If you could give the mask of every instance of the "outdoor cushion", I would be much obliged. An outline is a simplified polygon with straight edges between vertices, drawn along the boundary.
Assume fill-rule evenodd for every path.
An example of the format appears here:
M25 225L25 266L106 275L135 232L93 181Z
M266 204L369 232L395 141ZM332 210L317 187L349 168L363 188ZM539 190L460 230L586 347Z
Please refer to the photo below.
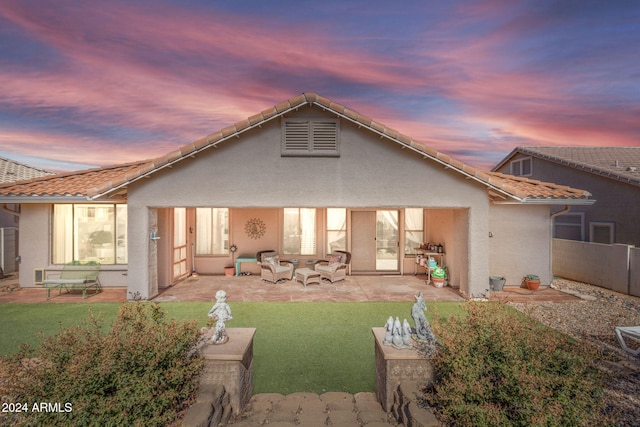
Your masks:
M340 267L339 263L333 265L319 264L316 265L315 268L316 271L323 271L328 273L333 272L334 272Z
M290 270L290 267L286 265L276 265L275 268L275 272L278 273L285 272Z
M278 257L276 256L272 257L265 257L263 258L263 262L271 265L275 267L278 267L279 265Z

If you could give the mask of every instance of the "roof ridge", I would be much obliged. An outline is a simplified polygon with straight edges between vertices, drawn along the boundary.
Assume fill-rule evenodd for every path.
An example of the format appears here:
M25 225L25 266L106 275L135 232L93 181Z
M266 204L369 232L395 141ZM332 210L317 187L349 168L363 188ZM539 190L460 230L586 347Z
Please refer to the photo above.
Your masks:
M97 199L122 188L135 181L197 154L232 138L239 137L243 133L305 105L314 105L369 131L388 139L407 149L439 164L502 194L523 202L529 194L524 187L531 189L538 183L531 180L516 180L496 175L464 163L417 140L338 103L312 92L305 92L265 109L260 112L183 146L165 155L153 159L51 176L60 179L95 172L106 171L110 168L134 166L118 174L103 174L101 181L93 180L82 190L89 199ZM569 196L575 198L581 189ZM564 195L556 197L570 197Z

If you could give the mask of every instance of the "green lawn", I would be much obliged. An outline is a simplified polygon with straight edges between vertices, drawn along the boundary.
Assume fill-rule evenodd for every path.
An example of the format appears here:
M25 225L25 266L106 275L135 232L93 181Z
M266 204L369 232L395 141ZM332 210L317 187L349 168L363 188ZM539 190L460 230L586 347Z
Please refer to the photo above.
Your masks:
M370 327L382 327L390 315L408 319L413 324L410 314L412 302L328 303L230 303L234 319L227 323L227 327L253 327L257 329L254 344L254 393L276 392L286 394L299 391L322 393L328 391L343 391L351 393L375 390L374 342ZM94 303L90 304L3 304L0 311L0 355L14 354L23 342L38 345L40 331L46 335L56 334L60 325L78 324L90 310L105 320L105 329L115 316L121 303ZM197 319L201 325L205 325L208 311L213 303L181 303L160 303L171 317L182 320ZM443 317L461 313L460 303L429 303L426 317L431 319L434 312Z

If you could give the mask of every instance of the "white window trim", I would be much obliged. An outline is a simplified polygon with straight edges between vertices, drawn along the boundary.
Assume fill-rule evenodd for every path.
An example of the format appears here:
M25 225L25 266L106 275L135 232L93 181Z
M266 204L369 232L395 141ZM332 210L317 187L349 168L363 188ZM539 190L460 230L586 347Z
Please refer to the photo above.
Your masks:
M531 157L523 157L525 158L521 158L514 160L513 159L510 163L510 174L517 176L521 176L525 177L532 176L533 174L533 158ZM522 174L522 173L516 175L514 172L514 164L519 164L520 166L520 171L522 172L523 169L522 164L528 161L530 164L530 172L527 174Z
M602 222L597 221L591 222L590 220L589 225L589 241L594 242L595 227L605 227L609 228L609 240L608 244L612 244L615 243L615 222Z

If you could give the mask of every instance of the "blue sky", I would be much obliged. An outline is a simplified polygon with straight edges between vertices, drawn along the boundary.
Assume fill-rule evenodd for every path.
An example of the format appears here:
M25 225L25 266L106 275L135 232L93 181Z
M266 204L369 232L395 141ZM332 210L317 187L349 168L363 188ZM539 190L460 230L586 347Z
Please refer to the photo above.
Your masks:
M51 170L72 170L157 157L303 92L316 92L471 165L489 169L518 145L640 145L640 1L399 1L135 1L4 1L0 3L0 156Z

